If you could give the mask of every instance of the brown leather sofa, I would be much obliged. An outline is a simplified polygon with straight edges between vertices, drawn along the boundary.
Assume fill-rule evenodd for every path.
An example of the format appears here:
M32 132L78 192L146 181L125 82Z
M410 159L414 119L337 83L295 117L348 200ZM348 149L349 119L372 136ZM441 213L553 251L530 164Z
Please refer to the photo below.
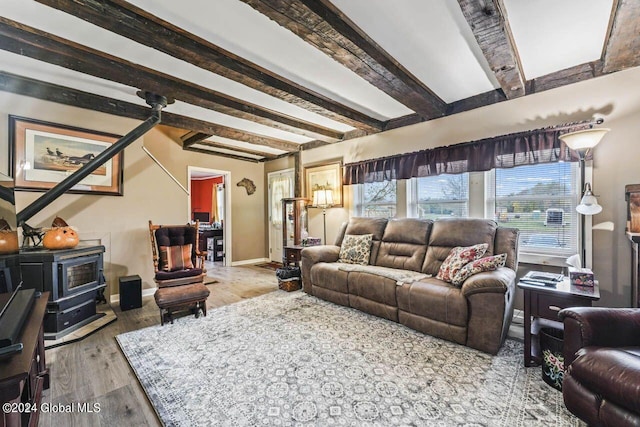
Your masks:
M562 310L559 314L564 323L564 345L563 352L566 370L563 382L563 396L566 407L575 415L591 426L640 426L640 309L622 308L607 308L575 307Z
M513 301L517 261L518 229L499 227L495 221L482 219L444 219L440 220L359 218L353 218L341 228L334 245L307 247L302 250L302 275L304 291L325 300L353 308L400 323L419 331L493 354L498 352L507 334L513 312ZM459 287L435 278L440 266L453 247L479 244L488 243L487 255L507 253L506 265L494 271L484 272L471 276ZM399 286L394 280L365 272L343 270L337 262L344 234L351 235L374 234L369 264L379 266L425 273L433 276Z

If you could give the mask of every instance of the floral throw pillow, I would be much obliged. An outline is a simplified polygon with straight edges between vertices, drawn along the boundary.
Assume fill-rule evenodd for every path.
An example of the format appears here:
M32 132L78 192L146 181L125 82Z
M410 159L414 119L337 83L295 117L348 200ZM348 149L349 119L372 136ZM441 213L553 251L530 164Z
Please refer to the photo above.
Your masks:
M161 270L169 272L186 269L194 268L191 258L192 248L192 244L186 244L188 245L166 246L160 246L159 256L160 260L159 264Z
M488 248L488 243L484 243L466 247L454 247L442 264L436 277L441 280L451 283L454 277L460 269L470 262L478 259L482 257Z
M372 240L373 234L365 234L363 235L345 235L340 249L338 262L353 264L368 265L371 249Z
M457 286L459 286L469 277L481 272L492 271L504 266L507 258L507 253L481 258L471 262L462 267L452 279L451 283Z

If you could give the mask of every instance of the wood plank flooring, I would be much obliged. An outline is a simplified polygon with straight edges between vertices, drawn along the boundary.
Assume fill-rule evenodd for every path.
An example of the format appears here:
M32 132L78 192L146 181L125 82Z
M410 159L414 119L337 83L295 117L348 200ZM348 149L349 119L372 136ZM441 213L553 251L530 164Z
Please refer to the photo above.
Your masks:
M76 403L76 412L40 412L39 426L71 427L128 426L157 426L161 425L142 388L115 340L116 335L160 323L159 311L152 297L144 297L142 308L122 312L116 304L112 306L119 320L78 342L47 350L45 355L51 378L51 386L43 395L43 403L55 408L67 408L70 403ZM219 267L212 264L208 267L208 281L215 279L217 283L207 285L211 292L207 304L208 310L278 290L277 281L274 271L254 266L230 267ZM99 412L77 413L77 403L89 403L90 408L99 403Z

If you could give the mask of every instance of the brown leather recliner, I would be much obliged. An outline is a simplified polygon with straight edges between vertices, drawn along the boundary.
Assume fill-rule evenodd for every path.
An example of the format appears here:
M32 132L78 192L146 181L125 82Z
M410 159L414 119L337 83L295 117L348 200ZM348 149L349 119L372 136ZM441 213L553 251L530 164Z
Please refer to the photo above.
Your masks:
M575 415L592 426L640 426L640 309L622 308L607 308L575 307L562 310L559 314L564 323L564 354L566 371L563 382L563 396L566 407Z

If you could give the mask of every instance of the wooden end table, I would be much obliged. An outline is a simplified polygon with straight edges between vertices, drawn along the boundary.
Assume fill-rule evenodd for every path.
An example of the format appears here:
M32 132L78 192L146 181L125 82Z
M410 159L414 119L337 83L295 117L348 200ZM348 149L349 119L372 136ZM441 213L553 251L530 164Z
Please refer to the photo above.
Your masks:
M284 248L283 265L293 264L296 266L300 266L301 256L301 252L304 247L299 245L293 245L291 246L285 246Z
M520 282L516 285L524 291L524 363L525 367L541 365L541 359L538 333L543 326L563 330L563 324L558 317L558 312L564 308L580 306L592 306L592 302L600 298L598 282L592 287L588 287L571 285L569 280L567 277L554 287L539 286Z

